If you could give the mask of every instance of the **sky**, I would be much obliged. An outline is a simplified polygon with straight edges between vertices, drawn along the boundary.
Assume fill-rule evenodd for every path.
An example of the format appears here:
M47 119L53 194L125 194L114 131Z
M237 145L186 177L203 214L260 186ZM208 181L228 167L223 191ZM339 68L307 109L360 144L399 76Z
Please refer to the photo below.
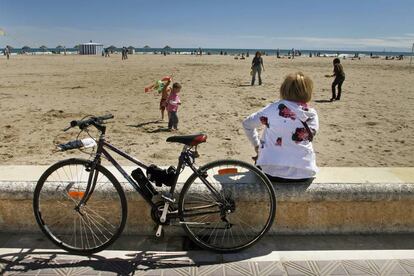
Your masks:
M410 51L414 40L414 0L349 0L345 1L325 0L298 0L294 1L280 0L205 0L172 0L168 1L156 0L124 0L120 1L96 0L72 0L68 1L44 0L33 1L25 0L0 0L0 27L5 33L0 39L0 48L9 45L19 48L25 45L35 48L44 45L51 47L63 45L69 48L79 43L93 41L108 45L141 47L148 45L155 48L168 45L174 48L199 47L208 48L273 49L310 49L392 51Z

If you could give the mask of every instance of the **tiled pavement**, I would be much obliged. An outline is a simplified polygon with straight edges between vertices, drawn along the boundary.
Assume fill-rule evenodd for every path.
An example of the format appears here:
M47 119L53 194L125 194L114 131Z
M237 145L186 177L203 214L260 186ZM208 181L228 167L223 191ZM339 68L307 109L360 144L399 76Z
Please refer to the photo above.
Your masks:
M213 261L211 257L203 260L196 259L199 252L190 253L184 252L151 252L125 253L121 251L112 251L110 256L97 255L89 258L60 254L54 251L37 250L33 252L29 250L1 255L0 268L3 275L178 275L285 275L414 275L414 259L382 259L320 260L284 260L267 258L255 260L232 261L218 258ZM326 254L326 252L309 252L316 257ZM384 258L388 256L384 253Z
M0 275L207 275L344 275L414 275L414 240L414 235L328 236L292 236L266 237L257 245L252 248L237 254L216 254L211 252L197 250L181 238L171 237L160 242L148 237L125 237L115 244L111 249L89 257L74 256L56 249L40 235L3 234L3 232L0 236Z

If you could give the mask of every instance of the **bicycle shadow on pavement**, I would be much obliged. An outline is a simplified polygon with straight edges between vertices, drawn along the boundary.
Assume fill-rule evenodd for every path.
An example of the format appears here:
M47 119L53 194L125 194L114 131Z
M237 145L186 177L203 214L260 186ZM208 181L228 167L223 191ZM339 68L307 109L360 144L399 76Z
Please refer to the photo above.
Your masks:
M72 274L86 275L105 273L113 273L117 275L134 275L138 271L148 271L158 269L184 269L195 266L200 267L204 265L222 264L226 262L221 254L215 254L208 251L196 252L166 252L144 251L140 252L104 251L107 256L103 256L99 254L88 256L73 255L60 250L46 250L24 249L18 249L18 252L4 254L0 255L0 275L4 275L18 273L27 273L40 275L54 273L63 275ZM231 262L235 261L232 258Z
M251 258L259 257L265 257L274 251L298 251L361 250L398 250L414 248L414 234L401 234L397 235L389 234L361 235L363 234L349 235L338 234L336 235L288 235L266 236L252 247L238 253L224 254L219 254L208 251L154 251L150 248L144 251L131 250L130 246L124 251L105 251L89 256L72 255L61 250L47 249L31 249L15 247L5 249L1 249L0 259L0 275L22 274L39 275L69 275L93 275L97 274L110 275L142 275L152 270L163 269L163 275L191 275L191 267L197 267L198 271L214 270L215 265L225 264L240 261L252 261ZM154 274L150 272L151 275L162 275Z

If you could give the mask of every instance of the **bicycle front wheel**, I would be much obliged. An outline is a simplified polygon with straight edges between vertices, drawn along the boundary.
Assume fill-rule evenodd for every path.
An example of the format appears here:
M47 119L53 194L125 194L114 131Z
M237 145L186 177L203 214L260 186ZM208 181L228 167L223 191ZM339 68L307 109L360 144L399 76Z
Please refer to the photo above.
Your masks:
M91 254L103 250L115 241L121 233L125 225L127 213L127 207L125 195L119 183L113 175L101 165L97 165L94 171L97 180L94 190L84 205L79 206L80 201L86 194L90 172L90 161L79 159L67 159L51 166L40 178L35 189L33 205L35 218L43 233L54 243L61 248L70 252L78 254Z
M199 169L200 176L195 173L185 183L181 192L179 203L179 216L182 224L189 237L197 244L203 248L223 252L232 252L244 249L254 244L269 230L273 223L276 209L276 200L273 186L266 176L257 168L245 162L234 160L220 160L207 164Z

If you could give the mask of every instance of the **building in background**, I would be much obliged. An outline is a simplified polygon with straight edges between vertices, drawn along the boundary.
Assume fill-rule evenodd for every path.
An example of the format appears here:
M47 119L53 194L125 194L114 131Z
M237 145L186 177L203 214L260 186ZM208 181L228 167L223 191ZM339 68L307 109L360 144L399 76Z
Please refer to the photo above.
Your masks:
M79 48L78 50L80 55L101 55L103 51L103 45L104 44L88 42L90 43L85 43L79 44Z

